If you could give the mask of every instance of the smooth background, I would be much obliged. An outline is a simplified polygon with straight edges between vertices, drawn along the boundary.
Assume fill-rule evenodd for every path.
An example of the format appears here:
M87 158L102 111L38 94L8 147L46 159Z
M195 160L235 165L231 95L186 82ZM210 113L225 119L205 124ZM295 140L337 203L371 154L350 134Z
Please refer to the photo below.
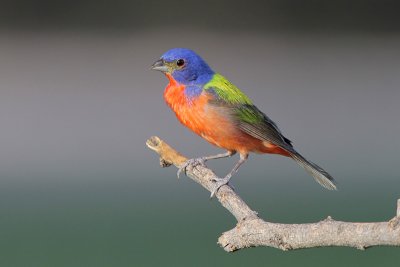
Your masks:
M270 248L254 248L227 255L216 243L218 236L235 225L234 218L215 201L208 199L209 193L185 177L177 181L175 168L160 169L156 155L145 147L145 140L152 135L160 136L184 154L191 157L212 154L220 151L182 127L163 101L162 94L167 81L160 73L150 71L149 66L164 52L173 47L189 47L201 54L214 69L226 76L250 96L261 110L277 122L283 132L305 156L323 166L337 179L339 191L331 192L323 189L292 161L278 156L253 155L232 181L238 193L265 219L276 222L301 223L318 221L329 215L338 220L355 221L381 221L393 218L399 193L400 109L400 44L398 6L392 1L246 1L242 3L205 1L200 2L176 1L2 1L0 30L0 266L12 267L27 266L243 266L397 266L400 259L399 248L374 248L364 251L347 248L325 248L286 252ZM236 158L210 162L209 166L222 176L232 167Z

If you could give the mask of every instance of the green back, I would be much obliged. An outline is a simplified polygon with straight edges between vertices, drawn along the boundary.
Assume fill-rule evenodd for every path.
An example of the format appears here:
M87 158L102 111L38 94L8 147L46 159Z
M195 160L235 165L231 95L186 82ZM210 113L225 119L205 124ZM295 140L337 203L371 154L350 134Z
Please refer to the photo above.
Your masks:
M237 87L220 74L215 74L211 80L204 86L204 91L214 94L217 98L214 103L227 107L235 109L235 113L238 119L251 123L255 123L259 122L263 120L263 114L256 109L253 109L254 106L251 100Z
M227 80L226 78L219 74L214 74L213 78L206 84L204 86L204 90L208 91L212 90L218 97L219 99L224 101L228 104L252 104L252 101L238 88Z

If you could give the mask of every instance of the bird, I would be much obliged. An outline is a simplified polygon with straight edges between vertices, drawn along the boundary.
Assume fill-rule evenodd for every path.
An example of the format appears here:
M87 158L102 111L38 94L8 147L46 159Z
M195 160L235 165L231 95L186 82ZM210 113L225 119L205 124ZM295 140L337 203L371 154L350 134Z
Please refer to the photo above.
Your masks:
M172 48L166 52L151 66L152 70L160 71L168 78L169 82L164 91L164 98L167 104L174 112L178 120L192 131L212 144L227 151L223 153L190 159L179 167L178 176L182 171L186 172L186 168L191 164L202 165L208 160L231 157L239 152L239 159L230 172L223 178L216 177L213 181L215 186L211 193L212 198L223 185L227 185L232 177L248 158L250 153L265 154L275 154L291 158L304 169L322 186L330 190L336 190L335 179L323 169L314 163L308 160L295 150L291 141L283 135L277 124L253 104L252 100L226 78L212 69L205 60L192 50L187 48Z

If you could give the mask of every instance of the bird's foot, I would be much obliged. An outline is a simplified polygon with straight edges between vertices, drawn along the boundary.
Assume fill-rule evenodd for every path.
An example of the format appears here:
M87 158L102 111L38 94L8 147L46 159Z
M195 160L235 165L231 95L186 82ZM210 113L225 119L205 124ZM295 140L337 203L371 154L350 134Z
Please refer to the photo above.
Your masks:
M183 163L179 168L177 174L178 179L183 171L186 175L186 170L188 166L190 166L194 167L198 165L206 166L204 164L206 160L203 158L201 157L199 158L190 159Z
M231 178L231 175L228 175L224 178L214 178L213 180L215 183L214 189L211 192L210 198L213 198L220 188L225 185L229 185L228 184Z

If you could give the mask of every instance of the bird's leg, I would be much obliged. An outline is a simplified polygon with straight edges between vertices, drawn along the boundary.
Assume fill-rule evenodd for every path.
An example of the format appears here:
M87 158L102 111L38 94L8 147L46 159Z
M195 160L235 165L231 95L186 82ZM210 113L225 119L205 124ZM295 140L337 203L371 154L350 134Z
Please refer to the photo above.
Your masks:
M237 152L233 151L227 151L226 153L222 153L215 155L207 156L196 158L190 159L188 160L179 167L179 168L177 173L178 179L182 171L184 171L186 175L186 168L190 165L195 166L200 165L204 165L205 162L212 159L217 159L222 158L229 157L235 154Z
M236 154L236 151L228 151L225 153L221 153L216 155L206 156L201 158L204 162L212 159L216 159L228 157L232 156Z
M238 170L241 165L247 160L248 156L248 154L240 154L240 158L239 160L230 172L223 178L214 179L215 183L215 186L212 192L211 193L210 198L214 197L216 193L219 189L221 187L224 185L227 185L232 177Z

